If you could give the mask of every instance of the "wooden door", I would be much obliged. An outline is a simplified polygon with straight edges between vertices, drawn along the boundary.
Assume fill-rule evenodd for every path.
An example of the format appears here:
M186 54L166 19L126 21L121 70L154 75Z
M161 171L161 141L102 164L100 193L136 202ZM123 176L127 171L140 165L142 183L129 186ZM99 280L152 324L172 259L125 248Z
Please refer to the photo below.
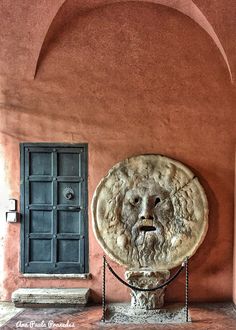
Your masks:
M88 271L88 246L87 223L87 145L79 145L21 144L21 223L21 270L25 273L84 273Z

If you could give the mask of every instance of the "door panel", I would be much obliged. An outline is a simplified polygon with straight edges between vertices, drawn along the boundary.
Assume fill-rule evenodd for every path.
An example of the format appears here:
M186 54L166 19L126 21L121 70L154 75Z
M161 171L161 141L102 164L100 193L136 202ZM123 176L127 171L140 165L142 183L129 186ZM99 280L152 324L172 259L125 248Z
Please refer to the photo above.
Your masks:
M28 261L32 262L39 261L39 262L46 261L51 261L51 241L49 238L48 240L44 239L30 239L30 244L29 248L30 252L29 254L30 256L30 260Z
M29 186L30 186L29 197L29 203L32 204L47 204L51 205L52 203L52 183L50 182L38 182L30 181Z
M65 146L61 145L37 144L21 144L21 208L22 214L21 247L22 252L21 259L21 268L23 272L32 273L83 273L88 271L87 212L87 145Z
M29 228L30 233L52 233L53 227L52 229L53 219L53 215L52 211L48 211L44 210L41 211L37 210L30 210L29 215L29 220L30 230Z
M30 155L30 175L52 175L52 157L51 153L46 153L40 152L42 153L36 152L31 152Z
M81 222L82 220L80 215L81 215L79 211L69 211L66 210L62 211L58 211L58 233L75 233L73 234L79 233L80 235L81 231Z
M81 176L81 171L80 167L81 161L81 154L65 153L60 152L59 154L58 152L58 175L61 176Z
M79 262L79 240L65 239L60 239L58 242L58 261L61 262Z

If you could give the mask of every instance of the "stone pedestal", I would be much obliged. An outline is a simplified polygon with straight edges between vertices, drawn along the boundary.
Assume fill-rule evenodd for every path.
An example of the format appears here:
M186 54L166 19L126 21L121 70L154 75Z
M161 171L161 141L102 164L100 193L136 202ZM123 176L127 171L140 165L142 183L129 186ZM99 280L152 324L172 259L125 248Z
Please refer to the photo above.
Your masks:
M125 272L125 277L129 284L136 287L140 288L149 289L154 288L163 283L170 277L170 273L168 270L164 271L140 270L130 270ZM157 309L162 307L164 303L164 292L165 288L164 288L153 291L143 291L131 290L131 307L135 309L141 309L150 310Z

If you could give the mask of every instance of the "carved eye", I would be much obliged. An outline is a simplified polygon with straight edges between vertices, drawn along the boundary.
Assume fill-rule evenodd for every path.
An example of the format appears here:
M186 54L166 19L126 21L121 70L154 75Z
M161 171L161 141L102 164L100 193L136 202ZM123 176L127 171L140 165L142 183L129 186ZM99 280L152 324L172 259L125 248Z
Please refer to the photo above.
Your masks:
M130 200L130 203L134 206L138 205L140 201L140 198L138 196L134 197L134 198Z
M160 200L161 201L159 197L158 196L155 200L155 205L156 207L159 202L160 204Z

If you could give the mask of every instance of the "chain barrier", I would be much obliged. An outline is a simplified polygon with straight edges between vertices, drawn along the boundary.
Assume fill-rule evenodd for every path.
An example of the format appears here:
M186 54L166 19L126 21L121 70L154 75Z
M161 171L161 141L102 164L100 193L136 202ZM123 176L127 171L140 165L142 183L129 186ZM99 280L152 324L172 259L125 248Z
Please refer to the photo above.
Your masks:
M131 285L125 281L121 278L119 276L112 268L107 261L105 257L105 261L108 268L111 273L123 284L131 289L138 291L142 291L147 292L155 291L159 289L161 289L166 286L174 280L181 272L184 268L185 267L184 262L181 266L173 276L165 282L156 287L152 288L141 288Z
M185 319L187 323L189 321L188 302L188 256L184 261L181 266L172 277L160 285L154 288L147 289L143 288L141 288L131 285L122 279L113 269L109 264L106 259L105 254L103 257L103 270L102 291L102 306L103 312L102 317L102 321L105 322L106 320L105 313L106 315L106 301L105 297L106 293L106 266L107 266L110 272L124 285L128 287L133 290L146 292L155 291L163 288L169 284L175 279L176 279L183 269L185 268L185 279L186 277L185 286Z

